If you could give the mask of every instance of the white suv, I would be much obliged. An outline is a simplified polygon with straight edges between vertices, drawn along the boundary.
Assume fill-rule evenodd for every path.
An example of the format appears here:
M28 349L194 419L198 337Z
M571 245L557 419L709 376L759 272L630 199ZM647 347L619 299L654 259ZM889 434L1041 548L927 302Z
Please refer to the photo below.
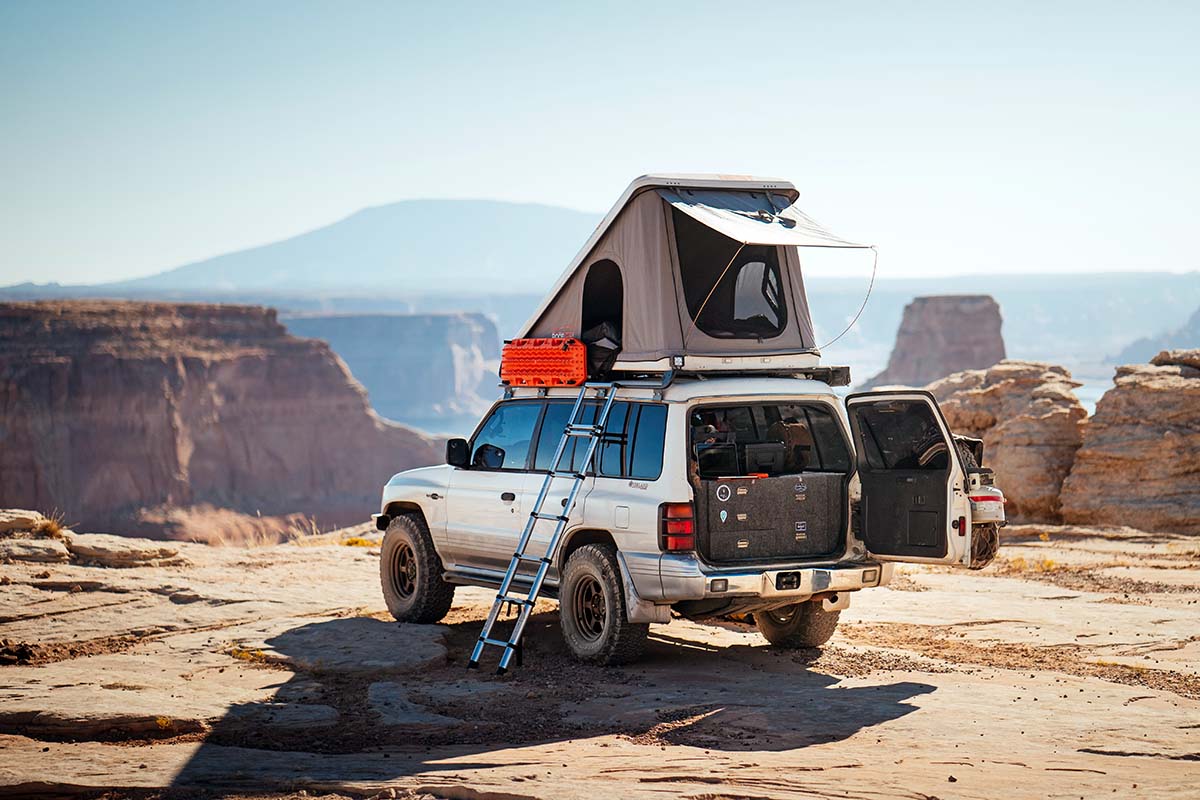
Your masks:
M541 595L559 599L561 630L572 653L582 660L609 665L636 659L652 623L668 624L673 612L692 619L751 614L763 636L779 647L817 646L828 640L853 591L888 584L896 561L980 568L993 558L1003 520L1003 495L992 486L979 441L952 436L933 397L921 391L893 391L837 396L828 384L809 378L745 377L677 378L661 388L620 386L591 469L578 494ZM380 576L388 609L399 622L434 623L447 615L457 585L500 586L563 433L578 389L517 389L492 406L470 439L448 442L448 464L398 473L385 486L376 523L384 531ZM555 478L544 511L561 510L573 480ZM554 525L537 527L526 554L543 557ZM575 469L580 466L587 442L578 442ZM529 586L533 565L515 583Z

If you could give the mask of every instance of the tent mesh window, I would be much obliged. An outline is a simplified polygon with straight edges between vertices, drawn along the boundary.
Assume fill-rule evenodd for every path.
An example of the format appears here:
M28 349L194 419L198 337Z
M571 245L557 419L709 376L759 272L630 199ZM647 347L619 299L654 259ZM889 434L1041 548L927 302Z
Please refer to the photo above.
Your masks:
M707 335L715 338L766 339L779 335L787 324L787 310L776 246L744 245L699 223L676 209L672 209L680 273L687 309L696 327Z

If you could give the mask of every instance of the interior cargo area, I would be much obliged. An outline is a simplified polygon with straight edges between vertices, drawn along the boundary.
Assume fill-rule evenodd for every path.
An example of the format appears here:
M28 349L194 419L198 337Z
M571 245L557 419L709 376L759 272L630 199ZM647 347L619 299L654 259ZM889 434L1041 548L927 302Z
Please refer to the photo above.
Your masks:
M697 549L709 563L723 564L780 562L824 558L838 554L844 548L848 507L848 484L852 466L850 451L832 406L821 402L761 402L697 406L689 416L690 474L696 497Z

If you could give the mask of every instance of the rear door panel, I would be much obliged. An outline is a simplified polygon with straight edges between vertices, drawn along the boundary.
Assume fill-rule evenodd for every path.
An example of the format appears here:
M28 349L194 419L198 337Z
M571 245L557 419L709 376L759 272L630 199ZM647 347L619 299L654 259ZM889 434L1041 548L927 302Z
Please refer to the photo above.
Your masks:
M964 473L949 430L931 394L915 390L856 393L845 399L856 451L856 466L861 488L861 535L869 553L882 560L958 564L970 550L970 524L968 503L964 491Z

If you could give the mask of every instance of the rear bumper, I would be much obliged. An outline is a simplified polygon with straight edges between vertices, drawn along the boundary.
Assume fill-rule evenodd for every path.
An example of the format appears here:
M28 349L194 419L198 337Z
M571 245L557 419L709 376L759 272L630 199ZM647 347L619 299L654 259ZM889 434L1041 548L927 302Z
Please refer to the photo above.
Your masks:
M664 602L718 598L751 597L766 599L805 599L819 593L849 591L886 585L891 580L894 564L869 561L813 567L757 569L703 570L700 562L693 556L662 554L659 559L659 570Z

